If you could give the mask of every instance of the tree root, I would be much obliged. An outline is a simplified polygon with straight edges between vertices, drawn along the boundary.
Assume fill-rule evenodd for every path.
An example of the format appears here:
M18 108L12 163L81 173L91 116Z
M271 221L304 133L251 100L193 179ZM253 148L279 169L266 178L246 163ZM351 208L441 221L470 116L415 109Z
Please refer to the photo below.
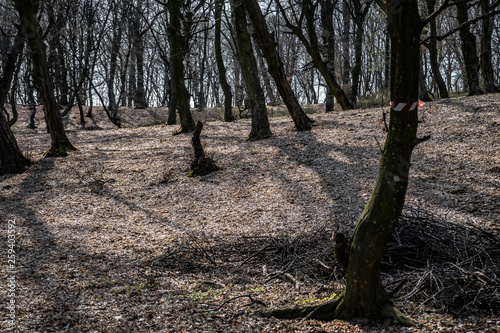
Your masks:
M79 150L73 146L69 141L65 142L59 142L51 146L42 156L42 158L51 157L64 157L68 156L68 152L75 151Z
M175 136L181 134L189 133L193 132L195 126L194 125L182 126L172 134Z
M383 306L375 315L365 316L361 314L355 314L346 309L343 302L344 294L342 294L332 300L320 305L300 307L287 307L283 308L257 312L256 315L269 318L274 317L280 319L297 319L301 318L304 320L313 319L323 321L330 321L335 319L348 320L359 317L368 317L371 319L380 319L390 324L405 326L409 327L418 326L418 323L407 317L403 314L389 302Z

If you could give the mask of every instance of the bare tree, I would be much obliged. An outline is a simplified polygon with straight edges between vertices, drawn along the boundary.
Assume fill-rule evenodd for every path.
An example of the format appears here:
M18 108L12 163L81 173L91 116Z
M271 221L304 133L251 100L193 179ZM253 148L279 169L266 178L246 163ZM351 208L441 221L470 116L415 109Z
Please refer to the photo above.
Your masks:
M249 105L252 115L252 126L251 131L247 139L252 141L266 138L272 135L269 124L264 94L258 75L257 63L253 52L251 40L247 27L247 16L243 0L231 0L233 24L235 32L238 52L241 69L246 86L246 90L249 98Z
M224 121L230 122L235 120L232 110L232 94L230 86L227 81L226 76L226 70L222 56L221 39L222 8L224 1L222 0L216 0L215 9L215 50L218 73L219 73L219 81L223 91L224 95Z
M282 62L276 48L276 42L269 30L266 22L259 5L256 0L248 0L244 2L246 10L254 28L257 42L268 64L268 70L275 81L278 90L283 101L287 107L290 114L298 131L310 130L312 121L304 112L291 88L286 76Z
M36 15L39 5L39 1L25 0L17 0L13 2L18 12L23 29L23 33L27 40L31 50L34 74L34 79L37 90L40 92L44 107L45 117L48 130L51 136L51 148L43 155L46 157L56 157L67 156L68 152L77 150L70 142L66 135L55 97L51 79L49 72L45 47L43 40L43 34L42 29Z

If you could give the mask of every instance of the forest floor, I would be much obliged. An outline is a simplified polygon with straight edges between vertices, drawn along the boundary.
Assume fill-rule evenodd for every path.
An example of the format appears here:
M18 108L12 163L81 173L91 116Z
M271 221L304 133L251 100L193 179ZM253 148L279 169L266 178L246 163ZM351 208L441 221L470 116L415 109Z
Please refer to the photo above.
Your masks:
M251 126L248 119L228 123L206 122L201 137L207 155L213 158L220 170L202 177L187 177L192 156L191 135L172 135L177 126L149 125L161 123L165 109L122 110L125 128L116 129L99 109L82 129L75 109L65 123L70 140L79 150L64 158L39 159L50 143L41 111L37 114L37 130L26 129L28 112L20 107L20 118L13 128L21 149L35 162L24 174L0 176L1 262L0 331L11 329L6 306L11 300L6 291L15 285L15 327L18 332L466 332L500 332L500 265L498 261L500 245L500 93L476 97L464 97L427 103L420 110L419 136L431 135L431 139L415 147L404 217L405 227L390 245L406 262L396 262L396 254L385 258L383 278L388 290L395 290L394 303L422 326L413 328L385 327L379 322L366 320L329 322L267 319L254 316L253 311L266 307L316 304L343 290L343 277L332 257L331 236L333 231L351 232L367 201L375 179L385 137L382 108L312 114L317 125L309 132L295 132L290 117L274 117L270 121L274 137L256 142L245 142ZM8 224L15 233L15 265L8 267ZM424 243L429 245L416 251L425 253L424 264L414 264L418 253L406 254ZM464 259L461 252L487 243L491 245ZM422 234L415 244L406 246L402 238ZM432 261L440 250L449 256L446 262ZM417 228L424 225L431 229L427 233ZM194 110L195 119L202 115Z

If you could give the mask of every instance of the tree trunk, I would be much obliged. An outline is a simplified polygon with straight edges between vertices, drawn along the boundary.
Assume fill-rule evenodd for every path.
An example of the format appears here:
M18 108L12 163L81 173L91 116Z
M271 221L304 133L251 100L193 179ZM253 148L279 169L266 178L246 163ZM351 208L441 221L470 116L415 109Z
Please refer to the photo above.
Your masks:
M169 40L171 48L172 58L172 81L175 88L175 94L177 101L176 105L181 123L181 127L176 132L176 134L191 132L194 130L195 124L190 111L190 96L185 84L184 75L184 59L188 48L189 36L186 36L190 28L185 26L190 22L184 22L185 27L181 30L181 9L180 7L182 4L176 1L168 1L167 6L170 16L168 30Z
M42 98L48 130L51 135L51 147L44 155L44 157L58 157L67 156L67 152L76 150L67 137L64 128L61 116L59 112L54 93L48 68L45 46L43 42L43 35L41 26L36 17L36 13L39 4L38 1L20 0L16 0L15 5L20 17L24 32L31 50L35 84Z
M391 108L389 129L383 153L381 157L378 175L372 194L353 233L349 262L346 278L346 287L343 307L340 311L340 316L350 318L357 316L376 318L391 316L385 310L391 311L390 301L381 283L380 272L380 262L386 244L398 222L403 206L408 182L411 154L417 141L418 109L417 105L420 67L420 36L422 25L418 12L417 0L407 1L400 14L388 13L391 42L391 97L394 102ZM399 102L410 106L411 111L396 111Z
M480 69L479 60L477 54L476 37L470 30L471 27L467 26L460 29L459 33L461 40L461 44L467 78L467 83L470 96L474 95L478 95L483 93L480 88L479 79L479 67ZM456 4L457 12L457 19L459 24L463 24L469 20L468 13L468 3L464 2Z
M217 0L215 8L215 53L217 65L219 76L219 82L223 91L224 95L224 121L231 122L235 120L232 110L232 94L230 86L227 81L226 76L226 69L223 62L221 44L221 32L222 6L224 2L223 0Z
M350 29L351 17L349 11L349 5L347 1L342 1L342 18L343 22L342 41L342 87L345 93L351 102L353 101L352 96L352 88L350 78L351 74L350 61Z
M276 49L276 43L273 37L270 33L257 0L248 0L244 2L246 10L251 21L257 36L256 40L268 64L268 70L275 82L278 90L294 122L297 131L303 131L312 129L311 121L302 108L290 86L285 73L283 64L279 55Z
M496 92L500 92L499 87L495 84L494 75L494 71L492 63L492 45L493 25L491 24L491 20L488 16L481 21L481 35L480 58L481 70L484 83L484 88L486 92L491 93ZM490 2L489 0L480 0L481 14L487 14L489 10Z
M389 239L398 222L404 203L408 181L411 156L413 149L417 143L418 109L418 95L420 56L420 36L423 23L419 16L417 0L406 1L399 11L388 11L389 27L391 38L391 97L394 102L391 107L389 129L383 153L380 160L379 171L373 191L353 233L346 276L346 288L343 294L326 304L297 309L281 309L262 313L266 316L285 317L303 317L322 320L341 319L351 319L357 317L377 319L389 319L404 325L414 325L415 323L405 317L393 306L381 282L380 270L382 254Z
M319 49L319 45L318 38L315 31L316 27L314 19L315 15L313 6L310 1L303 1L302 9L305 14L307 29L310 41L307 40L300 29L289 22L287 22L287 27L291 29L293 33L297 36L304 46L306 50L311 57L313 62L325 80L326 83L336 97L337 101L344 110L353 109L353 105L348 98L344 90L341 88L336 79L333 71L329 68L327 63L323 61ZM285 17L284 9L280 6L280 10Z
M328 70L333 77L335 74L335 66L334 62L335 58L335 48L336 48L334 27L333 26L333 22L334 2L331 0L321 0L321 23L323 31L322 34L323 40L323 44L326 45L326 51L324 55L326 59L326 66ZM334 111L334 96L333 92L331 88L327 86L327 93L325 101L325 111L330 112Z
M147 107L145 88L144 81L144 47L143 34L141 30L141 5L142 1L137 1L137 4L133 11L134 11L133 17L131 25L132 29L132 46L135 52L136 86L135 84L134 104L136 109L143 109Z
M107 80L108 90L108 108L109 112L108 116L111 122L117 126L121 128L121 122L118 115L118 106L116 101L115 90L114 86L117 67L117 60L122 36L123 26L120 18L118 13L118 9L115 9L113 20L113 38L111 42L110 51L109 76Z
M430 38L428 46L430 56L430 60L431 68L434 78L438 87L440 98L448 98L449 94L445 83L440 72L439 64L438 59L437 40L434 38ZM436 20L432 20L430 23L430 36L437 36L437 31ZM436 3L436 0L427 0L427 5L429 13L434 12Z
M16 68L18 58L21 56L24 48L25 41L22 30L21 28L18 28L18 32L14 40L14 42L10 51L6 56L6 60L3 67L2 71L3 75L0 79L0 108L2 108L7 101L7 97L10 89Z
M30 165L30 161L23 154L19 148L16 140L6 120L4 112L0 109L0 176L7 174L20 173L24 171Z
M249 105L252 115L252 126L251 131L247 140L253 141L266 138L272 135L269 125L264 93L260 83L260 79L258 75L257 63L253 52L251 40L247 28L247 16L243 0L231 0L231 5L233 16L233 23L236 35L236 39L241 69L246 86L247 93L249 100Z
M24 156L19 148L16 140L11 130L4 113L3 109L12 81L16 67L16 61L22 52L24 44L24 40L22 30L18 28L18 32L11 50L7 56L7 60L4 65L3 71L3 75L0 79L0 175L11 173L18 173L23 172L30 163L29 159Z
M419 100L426 102L432 101L432 99L429 93L429 89L426 82L425 78L425 74L423 68L423 66L420 66L419 83L419 97L418 95Z
M279 105L280 103L271 84L269 73L266 66L262 52L260 47L255 47L256 58L258 62L259 72L263 82L265 90L267 95L268 105Z

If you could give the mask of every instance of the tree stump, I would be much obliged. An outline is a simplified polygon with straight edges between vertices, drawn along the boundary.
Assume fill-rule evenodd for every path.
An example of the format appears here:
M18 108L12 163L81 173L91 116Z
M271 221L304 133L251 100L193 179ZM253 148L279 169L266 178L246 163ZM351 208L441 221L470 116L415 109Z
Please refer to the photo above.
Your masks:
M201 145L200 135L204 124L200 121L198 121L193 132L192 143L194 150L194 158L191 164L191 171L189 176L194 176L198 175L202 176L214 171L219 170L215 163L211 158L205 156L202 144Z

